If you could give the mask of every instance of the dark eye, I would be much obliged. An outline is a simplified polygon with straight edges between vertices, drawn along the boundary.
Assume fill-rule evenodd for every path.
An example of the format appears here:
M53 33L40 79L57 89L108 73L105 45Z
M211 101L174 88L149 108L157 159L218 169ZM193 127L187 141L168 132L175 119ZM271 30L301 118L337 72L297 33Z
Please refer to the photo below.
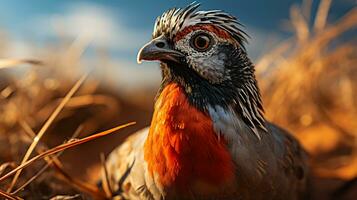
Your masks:
M191 41L191 46L197 50L198 51L205 51L209 49L211 47L212 43L212 39L210 35L203 33L201 33L194 36L193 37Z

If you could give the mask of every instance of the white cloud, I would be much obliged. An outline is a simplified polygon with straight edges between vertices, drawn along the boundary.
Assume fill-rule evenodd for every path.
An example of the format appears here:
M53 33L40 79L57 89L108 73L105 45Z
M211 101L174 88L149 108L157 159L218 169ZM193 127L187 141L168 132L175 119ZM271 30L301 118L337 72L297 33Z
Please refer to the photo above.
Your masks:
M13 38L11 49L8 53L9 57L24 58L41 58L44 49L40 48L41 44L38 39L42 40L47 38L51 40L59 36L64 36L70 39L90 40L90 46L98 46L115 50L119 50L128 54L136 51L150 39L151 30L139 30L127 27L119 17L113 13L111 8L106 7L91 3L75 3L67 6L61 12L46 14L41 14L29 19L30 23L24 28L29 31L34 38L24 37L27 34L19 35L20 37ZM119 92L130 94L141 88L153 88L157 87L160 81L160 72L157 67L152 67L158 63L138 65L134 56L127 58L120 56L122 58L111 58L105 66L93 66L97 62L87 55L82 55L86 58L82 60L85 66L94 67L101 72L106 71L105 76L106 81L110 81L117 88ZM36 44L39 48L34 48L34 44Z
M149 31L132 29L124 25L120 18L114 15L111 9L106 7L91 3L75 3L69 5L63 12L50 15L51 16L38 16L37 20L34 21L33 25L45 34L54 35L62 34L68 37L75 38L79 37L79 38L90 41L92 45L96 45L104 47L108 47L113 49L128 50L132 49L145 42L143 35L148 35Z

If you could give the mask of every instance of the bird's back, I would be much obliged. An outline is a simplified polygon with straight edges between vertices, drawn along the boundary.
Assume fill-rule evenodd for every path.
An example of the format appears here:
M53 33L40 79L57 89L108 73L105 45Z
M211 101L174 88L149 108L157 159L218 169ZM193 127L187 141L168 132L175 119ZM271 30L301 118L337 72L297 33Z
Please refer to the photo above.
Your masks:
M268 132L261 132L261 140L257 140L252 134L245 134L239 143L235 143L231 147L232 156L236 164L236 174L238 187L238 192L242 199L293 199L305 199L305 195L308 173L308 168L306 164L307 157L297 140L284 130L274 124L268 123L267 128Z

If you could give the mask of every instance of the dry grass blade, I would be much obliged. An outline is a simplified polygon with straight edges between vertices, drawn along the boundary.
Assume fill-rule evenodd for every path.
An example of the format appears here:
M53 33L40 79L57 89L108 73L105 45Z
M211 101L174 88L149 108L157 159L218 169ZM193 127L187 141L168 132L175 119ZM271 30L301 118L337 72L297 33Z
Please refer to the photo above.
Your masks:
M44 134L51 124L61 111L70 99L79 88L82 84L88 75L89 74L85 74L78 80L58 106L55 110L50 116L38 133L34 139L32 143L28 149L21 163L22 164L23 164L28 160L31 155L33 151ZM7 191L10 192L16 183L17 180L20 175L22 170L19 170L14 177Z
M94 197L101 199L105 198L105 195L96 187L86 183L68 174L65 169L64 169L62 164L58 158L62 152L59 152L56 156L52 156L46 157L44 158L47 163L40 171L31 178L24 184L15 191L10 194L15 194L20 191L28 185L37 178L50 166L52 166L59 174L64 180L65 181L74 187L79 189L80 191L85 192L89 194ZM20 124L31 138L35 138L35 134L29 126L25 121L20 121ZM83 126L82 125L77 128L77 129L71 138L76 138L82 130ZM39 154L43 152L43 151L38 150ZM48 150L48 148L45 149Z
M307 22L306 21L300 11L298 6L293 6L291 9L291 21L295 29L296 33L296 35L300 43L303 42L304 42L308 39L309 35L309 31Z
M83 199L82 196L83 195L77 194L75 195L58 195L54 197L53 197L49 200L74 200Z
M115 100L113 98L103 95L81 95L83 96L78 96L71 98L71 99L66 106L67 107L71 107L75 108L78 107L82 107L90 105L95 105L95 104L99 105L112 106L114 103L115 105Z
M310 21L311 12L312 0L303 0L302 7L302 13L306 20L306 21Z
M21 119L20 121L19 119L19 124L23 129L29 138L32 140L36 137L36 133L34 132L30 126L25 120Z
M325 26L328 14L331 3L331 0L322 0L320 3L316 16L314 24L314 28L315 32L320 32L324 27Z
M105 162L105 157L103 153L101 153L100 156L102 167L104 171L104 179L102 185L103 183L103 189L107 198L111 198L113 195L113 191L110 185L108 176L108 172Z
M80 191L87 192L85 193L91 194L92 197L96 197L96 199L103 199L106 197L105 194L103 194L101 190L98 189L98 187L92 185L82 181L69 175L64 169L63 166L58 159L53 159L51 163L52 163L53 168L70 184L76 188L80 189ZM71 137L72 139L76 137L76 134L80 134L79 133L81 130L82 126L80 126L75 133L74 136Z
M0 93L0 97L3 99L5 99L12 95L14 91L14 90L11 86L7 86L7 87L3 89Z
M341 34L349 30L354 28L357 24L357 8L354 8L345 15L336 23L332 26L330 26L324 29L324 34L320 34L319 37L316 37L313 45L324 47L323 44L325 44L336 38Z
M18 200L22 198L20 198L15 196L1 190L0 191L0 196L1 196L7 199L14 200Z
M0 175L2 175L2 174L6 169L10 167L13 168L17 165L13 162L6 162L8 163L4 163L0 165Z
M125 124L93 135L80 139L70 141L61 145L59 145L44 152L36 156L25 162L8 173L0 178L0 182L8 178L16 173L20 170L26 167L34 162L47 156L49 156L65 150L67 149L90 141L104 136L114 132L121 129L135 124L135 122L132 122Z
M8 68L13 67L17 65L24 64L37 65L41 65L43 64L42 61L37 60L25 59L0 59L0 69L4 68Z
M11 193L13 195L19 192L25 188L27 186L35 180L42 174L46 171L53 161L54 160L52 160L48 162L33 176L21 186L15 190L15 191Z
M14 194L13 195L17 193L23 189L32 182L39 177L42 173L46 171L51 164L55 163L60 162L58 158L63 152L60 152L55 155L56 156L47 157L49 158L44 160L48 163L42 167L40 171L39 171L32 177L21 186L13 192L10 194ZM31 136L32 138L36 136L35 135L31 128L29 126L25 121L22 121L22 125ZM72 136L71 138L75 138L79 135L83 128L83 127L81 124L76 130ZM42 153L39 149L38 152Z

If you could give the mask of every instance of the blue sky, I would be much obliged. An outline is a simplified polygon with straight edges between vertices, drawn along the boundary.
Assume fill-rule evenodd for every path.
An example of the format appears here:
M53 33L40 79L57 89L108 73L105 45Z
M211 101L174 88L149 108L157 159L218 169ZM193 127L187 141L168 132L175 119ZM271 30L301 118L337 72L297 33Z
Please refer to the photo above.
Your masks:
M0 8L0 31L5 31L14 40L12 51L5 55L12 57L32 56L33 51L27 48L29 41L38 45L50 42L55 40L59 31L69 38L83 37L91 41L91 45L103 47L109 50L111 56L122 66L127 66L122 69L122 79L133 79L126 74L134 74L140 76L138 70L144 74L140 77L144 83L148 79L158 79L159 73L151 68L140 69L135 62L136 54L139 48L150 39L154 21L156 17L169 8L174 7L182 7L193 1L164 0L150 1L141 0L120 1L98 0L77 1L71 0L21 0L2 0ZM295 4L300 5L302 1L290 0L223 0L219 1L209 0L201 0L201 9L221 9L234 15L245 25L245 29L251 37L247 48L250 55L255 61L264 52L279 42L289 37L291 34L283 25L289 18L290 7ZM348 11L356 4L356 0L333 0L329 15L329 21L334 21ZM319 1L315 0L312 4L313 14L316 11Z
M81 9L85 9L89 21L92 20L87 12L99 12L98 15L103 15L111 21L109 23L118 23L121 29L125 28L137 32L142 33L143 38L149 38L155 18L164 11L172 7L181 7L193 2L186 0L182 1L166 0L147 1L143 0L120 1L100 0L89 0L85 1L63 0L58 1L44 0L33 0L29 1L25 0L2 0L0 8L0 28L4 29L16 37L33 37L40 40L49 39L51 31L54 28L45 23L46 19L49 23L56 15L58 18L81 13ZM301 1L293 0L224 0L220 1L214 0L197 1L202 4L200 9L222 9L238 17L245 26L249 34L253 35L262 33L266 36L288 37L289 33L282 26L283 22L289 18L289 13L290 7L294 4L301 4ZM333 21L351 9L355 2L354 0L341 0L337 1L333 1L329 16L329 20ZM315 0L312 5L312 11L316 10L319 1ZM119 43L117 48L111 48L115 50L121 49ZM253 43L256 38L252 37L250 43ZM253 56L256 57L260 54L255 52ZM92 13L94 17L97 13ZM130 57L134 56L129 53ZM107 35L113 35L114 33Z

